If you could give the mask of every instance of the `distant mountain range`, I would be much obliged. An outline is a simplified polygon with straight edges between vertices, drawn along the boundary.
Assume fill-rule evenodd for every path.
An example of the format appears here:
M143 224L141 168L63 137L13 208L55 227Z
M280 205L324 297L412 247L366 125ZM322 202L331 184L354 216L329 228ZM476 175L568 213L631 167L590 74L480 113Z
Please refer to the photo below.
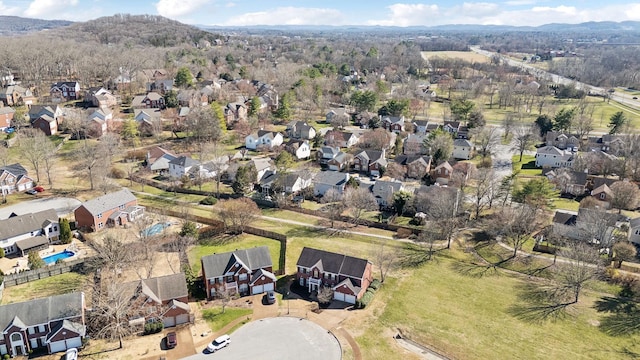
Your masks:
M565 24L555 23L538 26L475 25L462 24L458 25L419 26L407 27L353 25L346 26L290 25L229 27L200 25L193 26L184 24L158 16L148 15L128 15L119 14L112 16L75 24L79 29L110 32L114 30L108 28L116 23L139 22L149 24L181 28L179 33L190 32L197 28L210 31L273 32L284 32L289 33L298 31L303 32L401 32L408 33L429 31L436 32L516 32L520 31L531 32L587 33L624 32L640 32L640 22L636 21L614 22L609 21L597 22L588 22L576 24ZM14 16L0 16L0 35L14 35L54 29L71 25L74 22L62 20L44 20L18 17ZM174 38L169 34L164 34L156 33L156 36ZM101 35L94 32L94 36ZM187 28L193 28L189 32Z
M63 20L46 20L25 18L14 16L0 16L0 35L12 35L23 34L45 30L48 30L69 25L74 22Z

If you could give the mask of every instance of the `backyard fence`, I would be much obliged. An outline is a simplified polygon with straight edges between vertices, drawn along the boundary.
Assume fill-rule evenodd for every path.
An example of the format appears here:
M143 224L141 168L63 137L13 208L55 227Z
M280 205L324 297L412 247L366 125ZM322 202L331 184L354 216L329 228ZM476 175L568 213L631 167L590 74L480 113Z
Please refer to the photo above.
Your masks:
M38 269L28 270L14 274L8 274L4 276L4 286L8 288L14 286L41 279L48 278L48 277L70 272L82 272L86 258L82 258L69 261L65 261L61 263L47 266Z

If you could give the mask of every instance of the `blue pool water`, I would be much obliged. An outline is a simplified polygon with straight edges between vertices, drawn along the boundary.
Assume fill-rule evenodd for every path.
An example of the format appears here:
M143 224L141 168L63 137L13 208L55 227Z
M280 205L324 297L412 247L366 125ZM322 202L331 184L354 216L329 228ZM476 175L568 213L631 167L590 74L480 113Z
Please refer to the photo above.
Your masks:
M49 256L44 257L43 259L46 264L52 264L56 263L57 260L61 259L65 259L71 257L75 255L73 252L66 250L65 251L53 254Z
M163 230L171 225L172 224L168 222L166 223L157 223L148 228L141 231L141 236L146 237L148 237L154 235L160 234Z

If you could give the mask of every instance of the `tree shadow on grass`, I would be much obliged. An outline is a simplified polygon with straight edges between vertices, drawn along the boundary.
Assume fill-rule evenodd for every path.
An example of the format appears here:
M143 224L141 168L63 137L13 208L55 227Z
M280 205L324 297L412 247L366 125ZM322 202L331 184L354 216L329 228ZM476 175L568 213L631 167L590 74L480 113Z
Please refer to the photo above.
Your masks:
M474 278L480 278L486 276L492 276L499 275L498 267L492 264L482 264L470 262L465 262L460 261L451 263L451 268L455 271L461 275Z
M430 261L436 261L435 253L439 250L434 249L431 253L428 248L417 245L412 244L408 244L405 248L403 253L399 260L399 265L404 268L416 268Z
M326 236L328 232L324 229L307 227L294 227L286 232L287 237L294 237L311 238L316 237L322 235Z
M597 301L594 306L598 312L609 313L600 322L599 328L603 332L612 336L624 336L640 332L640 307L638 303L631 298L620 296L615 297L604 297Z
M548 283L526 283L521 285L517 288L518 294L518 303L512 305L508 311L511 315L521 320L532 323L539 323L547 321L555 321L567 318L571 315L571 306L575 303L567 300L570 294L568 288L555 285Z

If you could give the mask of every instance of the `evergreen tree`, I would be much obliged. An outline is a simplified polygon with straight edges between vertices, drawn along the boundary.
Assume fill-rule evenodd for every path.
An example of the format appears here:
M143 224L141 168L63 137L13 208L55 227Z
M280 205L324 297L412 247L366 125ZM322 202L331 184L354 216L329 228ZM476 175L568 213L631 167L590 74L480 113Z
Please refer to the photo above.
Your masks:
M543 137L550 131L553 129L553 123L551 119L548 115L544 114L539 116L536 118L535 123L538 127L540 131L540 136Z
M261 105L260 99L256 96L254 96L251 100L250 105L248 109L248 117L252 117L257 115Z
M44 261L40 256L37 251L30 251L28 254L28 265L30 269L38 269L43 267L46 265Z
M193 84L193 76L190 71L187 67L182 67L178 69L175 79L175 85L178 87L191 87Z
M212 102L210 106L215 116L218 120L220 129L223 135L227 133L227 125L223 110L221 106L218 102Z
M292 115L291 102L291 93L287 92L281 97L278 108L275 112L274 115L278 118L284 121L289 121Z
M611 116L609 124L610 129L609 133L611 134L615 134L619 132L627 121L626 117L622 111L618 111Z
M67 244L71 243L72 239L72 234L70 226L68 219L64 218L61 218L59 222L60 230L60 240L63 244Z
M558 112L554 118L553 126L554 130L563 131L570 129L573 120L575 116L575 108L566 109L568 108L563 108Z
M179 103L177 97L177 93L173 90L166 92L164 96L165 104L167 108L177 108L179 107Z

